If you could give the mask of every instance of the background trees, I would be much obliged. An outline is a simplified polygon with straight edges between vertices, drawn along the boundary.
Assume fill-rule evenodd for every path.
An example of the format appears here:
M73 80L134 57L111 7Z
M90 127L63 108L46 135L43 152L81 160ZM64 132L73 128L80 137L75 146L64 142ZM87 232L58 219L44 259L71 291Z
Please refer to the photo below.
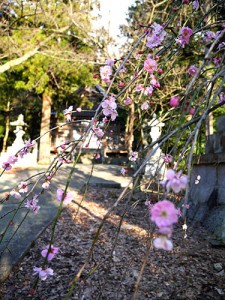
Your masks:
M89 1L59 1L52 0L48 1L5 1L1 5L1 17L0 21L2 38L0 53L1 53L0 79L1 87L1 110L8 116L10 111L11 118L19 112L25 114L25 119L29 121L28 133L32 138L47 131L50 127L50 119L51 109L56 112L60 111L68 105L75 104L77 100L75 93L76 89L81 86L91 85L93 81L92 76L92 64L95 57L97 43L89 34L91 31L91 14L92 7ZM42 138L39 160L43 163L48 162L50 153L49 141L49 133ZM7 137L7 130L5 131L4 121L2 118L0 130L0 137L6 136L5 141ZM41 119L41 130L38 125Z

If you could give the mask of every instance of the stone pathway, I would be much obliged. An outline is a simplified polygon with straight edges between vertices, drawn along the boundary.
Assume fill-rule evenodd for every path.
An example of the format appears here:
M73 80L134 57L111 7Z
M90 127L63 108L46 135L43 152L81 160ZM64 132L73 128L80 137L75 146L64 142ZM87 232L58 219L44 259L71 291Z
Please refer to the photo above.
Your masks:
M56 188L64 188L71 167L67 165L61 168L52 182L51 186L51 190L47 190L44 194L40 196L39 204L41 208L39 212L36 216L25 208L21 207L15 214L15 211L18 207L18 200L9 198L9 200L0 205L0 232L3 233L6 227L9 226L6 234L0 244L0 281L3 281L8 276L14 265L16 265L26 253L32 244L45 229L54 219L56 215L59 203L56 199ZM93 173L89 183L93 186L99 186L113 188L119 188L127 186L130 178L121 176L121 166L113 165L103 165L99 164L95 165ZM30 177L45 170L44 166L38 166L33 169L27 169L23 170L19 169L15 169L4 173L0 179L0 199L16 185ZM91 170L91 165L78 164L77 167L72 176L68 191L73 191L75 194L79 192L88 180ZM36 194L40 189L39 185L35 191ZM36 180L37 177L33 177L32 181Z

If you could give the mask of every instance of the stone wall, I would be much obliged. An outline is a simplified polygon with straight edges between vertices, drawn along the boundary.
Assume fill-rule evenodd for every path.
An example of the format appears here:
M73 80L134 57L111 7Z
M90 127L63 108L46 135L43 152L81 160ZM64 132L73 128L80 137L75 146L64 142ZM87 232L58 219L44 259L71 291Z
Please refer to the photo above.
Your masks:
M194 164L192 172L190 187L190 196L189 203L190 207L188 213L189 218L195 222L200 222L211 232L213 237L211 241L214 244L225 245L225 175L225 153L221 153L219 154L213 154L203 155L198 162Z

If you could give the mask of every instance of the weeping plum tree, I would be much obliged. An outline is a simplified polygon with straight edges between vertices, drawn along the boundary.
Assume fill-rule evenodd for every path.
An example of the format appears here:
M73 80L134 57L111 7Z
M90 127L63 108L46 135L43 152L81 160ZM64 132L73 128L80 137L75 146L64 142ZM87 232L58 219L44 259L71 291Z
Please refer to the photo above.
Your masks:
M147 243L145 258L139 272L135 288L133 299L137 299L139 285L152 245L157 249L169 251L173 249L172 233L174 224L178 223L178 217L182 216L183 228L187 236L186 211L188 207L189 193L189 183L192 167L193 155L199 153L197 140L201 132L205 130L206 120L209 114L224 111L225 97L224 87L225 77L224 59L225 55L225 37L224 1L212 1L206 6L199 1L170 1L136 1L138 10L132 9L132 13L137 14L135 18L139 21L139 14L146 13L141 24L133 25L135 32L129 34L130 49L120 59L108 58L99 71L100 81L106 91L104 97L84 135L78 140L69 141L61 148L71 152L76 149L76 156L69 174L67 183L64 189L57 189L56 196L60 204L57 215L52 228L48 249L44 249L41 253L45 259L41 267L34 267L34 275L37 275L33 287L36 291L38 281L53 275L53 269L48 267L49 256L54 257L58 252L57 245L53 245L54 236L58 218L61 213L63 203L67 204L72 201L73 195L69 189L69 183L82 149L92 133L101 142L109 123L117 121L118 111L118 106L122 106L128 114L132 111L133 117L129 135L133 131L136 142L129 157L132 164L136 164L136 170L128 185L104 216L94 235L92 244L88 252L84 263L70 281L69 291L64 299L70 299L75 289L83 288L77 283L84 283L84 278L91 280L91 276L98 270L100 275L106 263L110 263L105 256L93 260L96 245L105 223L110 215L120 204L122 200L126 202L126 209L130 206L132 194L136 189L140 190L139 179L146 164L161 146L165 155L155 162L155 168L159 171L164 168L163 178L153 175L149 175L148 184L155 183L159 190L156 203L147 203L150 214L149 222L153 222L155 226L148 226L148 234L145 239L153 239ZM67 159L68 153L63 149L44 174L39 177L35 183L42 183L42 191L30 200L26 199L34 192L32 188L20 202L20 206L25 206L31 213L38 214L40 206L36 203L39 195L44 193L56 176L56 172ZM145 148L139 147L141 138L145 135L145 125L152 117L155 112L154 121L165 123L161 136L156 141L149 141L148 145L144 144ZM110 258L115 249L122 222L126 211L124 211L116 227L115 238L109 251ZM2 175L13 167L18 157L12 156L2 164ZM22 157L34 146L34 142L26 144L18 154ZM20 195L21 184L18 184L6 199ZM72 105L63 112L69 125L73 108ZM156 226L157 238L152 238ZM8 226L0 237L2 241ZM132 182L134 186L130 192L129 188ZM180 210L182 200L184 211ZM121 174L126 174L124 167Z

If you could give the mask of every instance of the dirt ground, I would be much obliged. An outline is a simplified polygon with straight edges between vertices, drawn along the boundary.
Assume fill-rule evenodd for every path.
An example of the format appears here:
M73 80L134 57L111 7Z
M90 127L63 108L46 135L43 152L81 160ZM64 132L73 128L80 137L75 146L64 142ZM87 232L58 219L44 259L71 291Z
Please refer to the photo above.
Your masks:
M175 227L173 236L174 248L171 252L153 249L151 242L150 226L148 211L144 198L137 194L130 202L124 199L116 209L104 223L93 252L75 287L72 295L69 299L89 300L102 299L108 300L115 299L127 300L134 299L164 299L192 299L204 300L211 299L225 299L225 248L212 248L208 242L208 233L201 227L188 226L188 236L185 240L181 222ZM7 280L1 285L0 294L0 299L5 300L44 299L55 300L64 299L73 280L86 260L94 238L103 217L109 208L115 201L120 191L115 189L99 189L91 188L87 194L85 200L79 205L82 199L81 195L63 211L56 228L55 238L53 245L60 248L60 253L47 265L54 270L54 274L45 281L39 281L35 294L31 297L32 287L36 278L33 274L33 266L40 267L43 263L41 252L49 242L51 232L51 228L46 229L24 258L20 265L16 267Z

